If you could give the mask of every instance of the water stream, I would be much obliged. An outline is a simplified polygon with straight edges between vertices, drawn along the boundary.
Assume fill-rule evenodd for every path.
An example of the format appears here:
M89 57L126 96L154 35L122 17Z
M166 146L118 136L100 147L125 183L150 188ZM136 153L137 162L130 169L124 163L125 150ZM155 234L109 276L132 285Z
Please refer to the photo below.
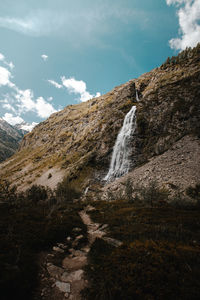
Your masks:
M117 178L129 172L131 162L130 157L131 153L131 149L130 145L132 138L132 136L136 128L136 106L133 106L130 111L126 115L124 120L123 125L117 137L113 150L112 157L109 170L107 174L104 179L104 180L109 181L113 179L113 178ZM138 101L139 99L136 90L136 100Z

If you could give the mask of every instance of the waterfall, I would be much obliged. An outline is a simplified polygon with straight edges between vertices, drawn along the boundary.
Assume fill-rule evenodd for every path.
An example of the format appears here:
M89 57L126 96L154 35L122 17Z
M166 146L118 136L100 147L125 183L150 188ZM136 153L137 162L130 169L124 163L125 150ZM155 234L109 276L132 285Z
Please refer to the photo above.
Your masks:
M109 181L110 179L119 177L129 172L130 166L130 157L131 151L130 144L132 137L133 134L136 128L136 106L133 106L130 111L126 115L124 120L123 125L117 137L113 150L112 157L109 170L107 175L105 176L104 180ZM136 90L136 100L138 101L139 99Z
M136 101L139 102L139 98L137 90L136 91Z

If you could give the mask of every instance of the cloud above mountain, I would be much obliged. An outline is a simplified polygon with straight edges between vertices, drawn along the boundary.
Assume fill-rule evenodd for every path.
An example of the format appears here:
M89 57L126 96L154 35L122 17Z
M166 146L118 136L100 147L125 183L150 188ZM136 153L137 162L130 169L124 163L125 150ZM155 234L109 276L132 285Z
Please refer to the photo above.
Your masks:
M60 84L53 80L48 80L48 82L54 86L59 89L63 88L63 87L67 89L68 93L72 94L79 95L78 100L82 102L85 102L95 97L99 97L101 95L100 92L97 92L96 95L92 94L89 94L91 93L87 91L87 87L85 82L82 80L77 80L74 78L73 77L67 78L64 76L62 76L61 79L62 84Z
M13 125L24 122L22 115L29 113L35 113L39 117L43 119L49 117L53 113L57 111L52 104L45 100L42 96L35 98L34 93L31 89L20 89L13 81L14 77L10 70L3 66L0 66L0 87L4 87L7 88L7 93L4 94L4 98L0 100L0 105L7 110L3 117L6 121ZM6 60L4 55L0 53L0 62L9 65ZM10 69L12 69L11 65Z
M13 116L13 114L9 113L5 113L5 115L3 117L4 120L8 122L8 123L12 125L19 124L23 123L25 121L19 116Z
M187 47L194 47L199 41L200 43L200 24L199 26L200 18L200 1L198 0L166 0L167 4L170 5L176 5L177 9L177 14L179 21L179 37L176 38L172 38L169 42L171 48L177 50L183 50Z

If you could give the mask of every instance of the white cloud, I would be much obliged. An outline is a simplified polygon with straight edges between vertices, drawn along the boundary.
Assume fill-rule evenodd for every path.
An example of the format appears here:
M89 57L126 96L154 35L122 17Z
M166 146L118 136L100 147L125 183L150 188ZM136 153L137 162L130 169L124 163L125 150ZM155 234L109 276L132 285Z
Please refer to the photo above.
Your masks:
M199 23L200 19L200 1L198 0L166 0L167 4L170 5L175 4L178 8L177 15L179 19L179 32L181 36L178 38L174 38L169 41L170 47L173 49L180 50L184 50L187 46L194 47L199 41L200 43L200 27Z
M17 105L21 114L23 112L33 111L35 108L35 103L33 99L33 93L30 89L24 90L17 89L17 95L16 93L15 97L18 103Z
M33 91L32 91L29 89L25 90L21 90L17 89L17 93L15 96L16 99L18 103L17 105L19 110L20 114L23 113L32 111L36 112L38 116L42 118L46 118L50 116L52 113L56 112L52 104L48 103L43 97L40 97L35 100L34 101L34 96Z
M14 64L11 62L8 63L6 60L5 56L1 53L0 54L0 61L1 61L12 70L14 68Z
M12 112L17 116L14 116L8 112L5 116L9 123L18 122L15 120L24 120L19 116L23 113L31 112L35 112L38 117L45 118L50 117L48 116L56 111L52 104L48 103L43 97L39 97L35 99L33 92L31 89L22 90L15 85L11 80L12 76L11 72L7 69L1 66L0 67L0 87L3 86L10 88L9 92L5 96L4 94L4 99L0 101L2 108ZM5 58L1 53L0 60L3 60L5 63ZM51 97L50 98L52 101Z
M32 129L39 123L33 122L31 124L25 123L20 126L20 129L25 130L29 132L33 130Z
M0 17L0 27L6 28L12 30L31 36L64 36L71 46L80 47L84 45L94 44L102 47L103 39L101 38L105 35L112 35L114 31L118 33L118 28L125 24L129 26L135 24L142 26L142 28L148 19L148 14L143 10L134 8L130 5L124 6L121 0L115 2L110 10L109 1L103 1L96 3L94 0L91 6L82 1L79 1L79 9L77 10L77 5L75 0L74 3L67 4L60 8L59 5L53 9L50 4L46 9L29 10L29 13L21 13L22 17L11 17L13 16ZM113 26L113 23L118 25Z
M40 56L42 57L41 58L45 61L47 61L48 57L46 54L44 54Z
M16 17L0 17L0 27L6 28L12 30L28 35L33 36L45 36L59 32L63 25L67 23L66 16L62 13L57 13L54 11L42 10L38 10L30 13L24 17L20 18Z
M47 80L48 82L57 88L60 88L58 89L63 88L63 86L55 81L53 80Z
M31 33L36 34L36 28L37 23L34 22L34 20L26 18L24 19L15 18L5 17L0 17L0 27L2 27L10 29L24 33Z
M86 92L86 83L84 81L80 80L81 81L74 79L76 78L70 77L72 78L67 79L63 76L61 79L63 84L68 90L71 93L77 93L82 94Z
M2 118L10 124L13 125L19 124L25 121L19 116L13 116L13 114L9 113L5 113L5 114Z
M0 54L0 61L4 61L5 58L3 54L1 52Z
M56 112L56 111L50 103L47 103L43 97L39 97L36 101L36 105L35 106L38 116L42 118L46 118L50 116L52 113Z
M9 113L5 113L5 115L3 117L4 120L13 126L19 124L21 125L17 127L20 129L22 129L30 132L38 123L34 122L30 123L32 124L27 123L19 116L13 116L13 114Z
M14 62L7 63L6 61L6 65L9 66L11 70L15 67L13 63Z
M96 97L100 97L101 95L100 91L99 93L98 91L95 96Z
M16 112L16 111L14 107L10 104L8 103L4 103L2 106L3 108L14 112L15 114Z
M80 94L80 101L83 102L84 102L95 97L99 97L100 95L99 91L96 95L94 95L90 94L87 90L86 84L84 81L80 80L76 80L76 79L72 77L67 79L63 76L62 78L61 76L62 85L66 87L69 93Z
M95 97L99 97L101 95L100 92L97 92L96 95L91 94L87 91L87 87L85 82L81 80L76 80L75 78L71 77L67 79L65 76L62 76L61 78L62 84L60 84L53 80L47 80L48 82L57 88L60 89L64 87L67 89L70 94L74 94L78 95L79 93L80 97L79 100L82 102L84 102Z
M0 86L10 86L11 84L10 80L11 76L11 73L5 68L0 66Z
M166 1L168 5L175 4L180 4L186 2L186 0L166 0Z

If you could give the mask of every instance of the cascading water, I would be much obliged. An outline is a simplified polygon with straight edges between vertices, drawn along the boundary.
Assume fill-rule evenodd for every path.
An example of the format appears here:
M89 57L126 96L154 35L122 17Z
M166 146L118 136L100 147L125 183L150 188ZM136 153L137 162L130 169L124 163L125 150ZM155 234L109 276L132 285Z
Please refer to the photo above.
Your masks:
M129 172L130 166L130 157L131 151L130 144L132 137L133 134L136 128L136 106L133 106L130 111L126 115L124 120L123 125L117 137L117 139L113 149L112 157L110 167L108 173L104 179L104 180L109 181L113 178L117 178ZM138 96L136 93L136 98L137 100Z
M137 90L136 91L136 100L138 103L139 99L139 98Z

